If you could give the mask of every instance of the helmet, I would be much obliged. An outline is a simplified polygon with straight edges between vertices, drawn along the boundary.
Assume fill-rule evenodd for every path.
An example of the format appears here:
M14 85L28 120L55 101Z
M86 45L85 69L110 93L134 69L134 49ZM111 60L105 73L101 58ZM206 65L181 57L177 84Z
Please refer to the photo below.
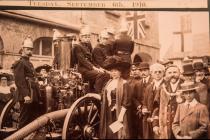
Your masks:
M23 48L32 48L33 50L33 42L31 36L28 35L24 41L23 44Z
M90 35L91 34L89 26L85 26L80 30L80 34L81 36L86 35Z

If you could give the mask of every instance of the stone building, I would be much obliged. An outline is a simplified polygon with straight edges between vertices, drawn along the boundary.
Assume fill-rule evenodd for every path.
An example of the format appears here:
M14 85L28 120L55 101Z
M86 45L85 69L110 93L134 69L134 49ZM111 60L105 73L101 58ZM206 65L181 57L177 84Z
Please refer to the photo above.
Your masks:
M162 39L166 39L168 42L168 46L163 46L162 49L165 48L165 53L163 57L175 61L173 62L181 67L183 59L187 57L191 58L194 62L198 61L202 61L203 56L209 56L210 52L209 33L209 13L207 12L175 12L173 13L165 13L161 20L166 19L167 19L167 23L162 23L162 28L166 29L164 33L165 35L166 36Z
M91 11L69 10L58 10L60 11L52 10L47 11L39 10L7 10L3 11L0 11L0 63L4 69L9 69L14 61L18 59L20 55L19 50L21 49L21 45L24 39L27 35L31 35L33 39L34 43L34 54L31 59L35 67L39 65L47 63L47 64L52 65L54 59L59 49L64 55L60 56L62 60L66 60L62 62L62 68L68 68L70 64L70 43L58 44L62 47L57 47L53 42L53 29L56 29L63 34L67 34L72 33L78 34L82 24L87 24L90 26L92 34L91 38L93 47L96 45L98 36L101 30L107 27L112 27L117 30L121 27L119 27L123 11ZM154 12L144 12L146 18L145 19L148 27L145 30L145 34L144 38L140 38L134 39L135 43L135 48L133 53L132 58L138 59L142 61L155 62L159 57L158 23L158 15Z

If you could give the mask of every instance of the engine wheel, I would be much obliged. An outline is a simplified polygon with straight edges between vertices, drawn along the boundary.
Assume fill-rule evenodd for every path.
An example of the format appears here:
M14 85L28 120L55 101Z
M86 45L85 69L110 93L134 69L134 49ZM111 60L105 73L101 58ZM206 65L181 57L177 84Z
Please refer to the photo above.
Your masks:
M89 93L75 101L70 108L65 118L62 135L62 139L98 139L99 137L99 133L100 113L100 95L92 93Z
M5 106L2 111L0 115L0 129L2 136L1 138L3 138L9 134L11 134L15 132L16 131L17 131L18 126L19 122L20 108L20 106L18 102L14 102L12 98Z

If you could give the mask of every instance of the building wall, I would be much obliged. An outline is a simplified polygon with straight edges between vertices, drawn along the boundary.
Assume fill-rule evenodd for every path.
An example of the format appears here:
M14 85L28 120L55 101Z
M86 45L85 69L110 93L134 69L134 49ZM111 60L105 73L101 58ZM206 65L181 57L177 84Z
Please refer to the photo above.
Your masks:
M69 30L61 28L56 27L51 25L43 24L16 18L13 18L5 16L0 16L0 36L2 39L4 44L4 48L5 54L3 55L2 62L3 67L7 69L10 68L12 63L19 58L18 52L19 52L22 43L26 36L30 34L34 41L35 39L42 37L53 37L53 28L59 29L63 33L72 33L73 31L69 29ZM89 25L91 29L92 35L92 44L94 48L96 46L98 33L99 35L100 31L107 27L112 27L116 29L116 32L120 27L120 12L111 11L107 12L103 11L81 11L77 10L71 11L72 10L60 11L50 11L52 10L47 11L35 10L37 11L31 10L27 11L23 9L21 12L29 14L31 17L36 16L45 18L48 20L62 23L66 25L81 25L81 21L82 22ZM154 12L148 11L150 12L146 12L146 20L149 27L146 31L146 38L138 40L135 40L136 44L132 56L141 52L147 53L152 58L152 62L155 62L159 57L159 50L158 31L158 27L157 14ZM31 59L36 67L41 64L47 63L51 65L54 57L33 56ZM116 12L118 14L112 14ZM145 45L138 45L143 44Z
M31 36L33 40L36 40L37 38L44 37L52 37L53 35L53 28L55 28L55 27L47 25L31 22L20 19L18 19L7 17L1 16L0 21L0 35L2 39L4 46L4 54L2 55L3 59L2 64L0 64L4 67L2 68L9 69L14 62L14 61L18 59L19 54L18 53L21 48L22 43L28 34L29 35ZM37 66L43 63L52 63L53 57L48 57L42 58L35 56L31 58L34 62L34 66ZM68 30L60 29L62 31L67 33L72 31Z
M146 24L149 25L149 28L146 28L145 31L146 33L145 38L142 38L138 40L135 40L136 44L135 47L133 55L132 53L132 57L133 59L135 55L139 53L145 53L152 57L152 61L148 63L154 63L159 59L160 55L160 51L159 36L159 30L158 25L159 27L158 17L158 13L156 12L151 11L147 12L143 12L146 14Z

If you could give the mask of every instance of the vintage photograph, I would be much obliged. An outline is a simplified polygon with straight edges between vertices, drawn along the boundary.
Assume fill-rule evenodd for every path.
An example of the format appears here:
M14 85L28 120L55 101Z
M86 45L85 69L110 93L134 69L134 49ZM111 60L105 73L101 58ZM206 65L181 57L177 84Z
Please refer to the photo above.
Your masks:
M77 9L71 10L7 10L0 10L0 139L12 140L17 139L106 139L187 139L210 138L209 112L210 108L210 60L209 11L177 11L129 10L81 10Z

